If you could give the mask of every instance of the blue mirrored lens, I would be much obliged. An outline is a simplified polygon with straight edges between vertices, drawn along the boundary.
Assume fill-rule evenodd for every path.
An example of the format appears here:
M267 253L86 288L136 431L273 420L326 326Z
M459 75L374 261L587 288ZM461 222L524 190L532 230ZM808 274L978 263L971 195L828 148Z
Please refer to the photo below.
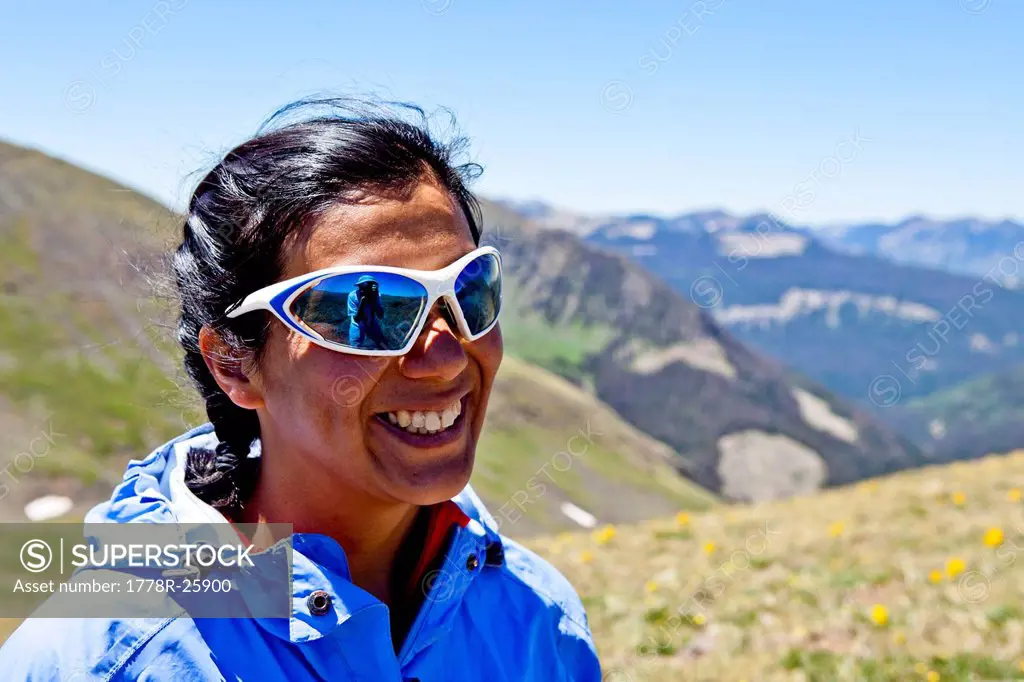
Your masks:
M490 326L497 318L500 310L501 294L501 276L498 258L493 254L484 254L470 262L460 274L455 285L456 296L470 331L474 335L479 334Z
M326 340L357 349L397 351L405 347L425 308L428 293L421 284L402 275L390 273L369 272L337 275L326 278L296 298L291 308L294 315Z

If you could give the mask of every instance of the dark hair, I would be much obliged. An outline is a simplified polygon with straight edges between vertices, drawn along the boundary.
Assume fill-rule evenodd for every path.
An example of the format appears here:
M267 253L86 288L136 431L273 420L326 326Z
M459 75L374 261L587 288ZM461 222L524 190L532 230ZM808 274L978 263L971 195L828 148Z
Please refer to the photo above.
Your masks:
M356 201L367 193L402 193L424 180L436 181L450 193L466 215L475 241L480 242L479 205L467 186L482 170L475 163L456 163L466 148L466 139L455 135L443 143L430 132L430 120L421 108L407 104L346 99L298 101L278 111L261 127L256 136L230 151L198 184L190 200L182 239L173 256L172 269L181 305L176 337L184 350L184 367L205 401L206 410L219 442L214 452L193 448L186 465L186 484L201 499L230 515L237 513L257 482L259 459L247 457L260 433L256 412L235 405L217 385L198 348L198 334L208 324L231 346L258 363L270 320L267 314L246 314L230 320L223 315L227 308L248 294L281 278L284 245L302 234L332 206Z

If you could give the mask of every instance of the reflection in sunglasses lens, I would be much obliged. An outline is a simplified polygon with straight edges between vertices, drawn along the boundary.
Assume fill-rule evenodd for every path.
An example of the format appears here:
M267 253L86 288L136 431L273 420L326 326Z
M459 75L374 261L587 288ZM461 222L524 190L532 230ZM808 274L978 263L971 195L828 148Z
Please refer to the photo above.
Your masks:
M329 276L296 298L291 308L296 317L326 340L356 349L397 351L404 348L425 306L427 295L425 288L416 281L402 275L392 273L352 274Z

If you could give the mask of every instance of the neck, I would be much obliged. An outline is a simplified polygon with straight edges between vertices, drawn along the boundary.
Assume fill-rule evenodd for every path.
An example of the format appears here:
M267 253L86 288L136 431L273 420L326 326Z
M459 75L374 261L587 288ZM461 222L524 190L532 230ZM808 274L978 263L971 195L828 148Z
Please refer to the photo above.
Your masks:
M329 536L338 541L346 554L352 582L387 604L391 603L390 584L396 556L416 517L419 507L411 504L383 500L367 495L364 491L323 486L321 475L275 464L285 458L266 456L266 447L256 488L244 507L240 520L245 523L291 523L295 533L315 533ZM310 481L317 481L315 491L311 489ZM265 538L269 544L281 538ZM258 537L253 541L264 545ZM325 494L325 488L332 491Z

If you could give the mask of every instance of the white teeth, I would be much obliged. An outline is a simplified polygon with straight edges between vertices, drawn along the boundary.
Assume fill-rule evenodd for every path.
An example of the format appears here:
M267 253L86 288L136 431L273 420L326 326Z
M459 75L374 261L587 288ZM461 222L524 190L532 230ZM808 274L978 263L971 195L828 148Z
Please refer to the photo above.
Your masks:
M410 412L406 410L401 410L387 413L388 421L413 433L425 434L436 433L448 428L454 424L461 412L461 401L455 401L441 412L433 411L418 411Z

